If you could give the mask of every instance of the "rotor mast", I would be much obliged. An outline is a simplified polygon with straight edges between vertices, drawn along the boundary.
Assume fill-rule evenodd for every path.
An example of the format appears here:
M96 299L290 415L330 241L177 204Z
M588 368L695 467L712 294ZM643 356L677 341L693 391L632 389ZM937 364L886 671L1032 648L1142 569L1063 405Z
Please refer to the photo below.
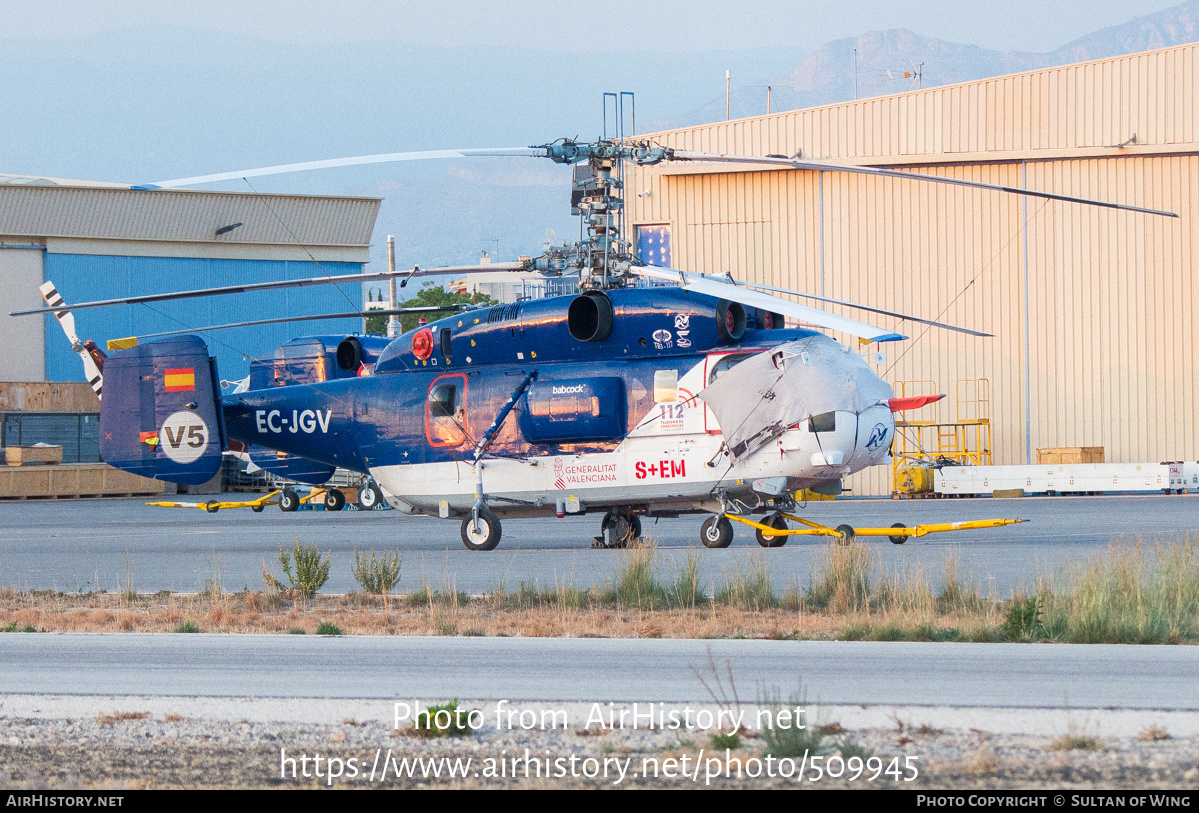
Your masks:
M590 144L565 140L535 148L545 151L545 156L558 163L575 165L571 211L582 219L580 241L570 248L551 249L545 255L531 259L531 268L548 276L557 276L578 273L580 288L601 290L625 287L630 276L626 269L635 262L632 243L623 235L624 205L624 186L619 169L620 162L628 160L640 165L655 164L670 157L671 149L652 146L649 142L603 139Z

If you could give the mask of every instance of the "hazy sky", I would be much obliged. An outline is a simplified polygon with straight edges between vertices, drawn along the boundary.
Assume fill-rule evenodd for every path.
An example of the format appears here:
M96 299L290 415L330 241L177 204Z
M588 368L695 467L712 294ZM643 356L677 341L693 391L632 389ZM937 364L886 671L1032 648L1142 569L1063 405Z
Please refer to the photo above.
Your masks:
M344 43L378 40L418 42L428 45L512 45L529 48L578 52L646 50L685 51L790 46L813 48L833 39L897 27L908 28L923 35L1001 50L1048 51L1089 32L1178 4L1178 0L1007 0L985 3L939 0L889 0L885 2L753 0L747 2L631 0L584 3L520 0L442 3L425 0L213 0L164 3L160 0L120 0L114 3L83 0L0 0L3 36L18 38L70 38L145 26L177 26L303 44Z

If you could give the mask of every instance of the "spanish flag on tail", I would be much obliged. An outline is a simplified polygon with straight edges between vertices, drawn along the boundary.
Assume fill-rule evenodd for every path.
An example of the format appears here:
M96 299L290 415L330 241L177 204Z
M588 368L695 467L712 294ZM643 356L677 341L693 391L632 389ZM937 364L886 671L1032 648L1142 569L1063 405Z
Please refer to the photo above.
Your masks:
M187 368L166 369L164 372L164 390L167 392L182 392L195 390L195 381L194 368Z

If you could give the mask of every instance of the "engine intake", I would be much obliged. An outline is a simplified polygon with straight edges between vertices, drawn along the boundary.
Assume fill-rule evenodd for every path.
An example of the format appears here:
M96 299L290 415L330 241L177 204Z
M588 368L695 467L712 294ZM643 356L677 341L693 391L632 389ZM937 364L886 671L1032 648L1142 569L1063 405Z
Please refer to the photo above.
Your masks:
M611 334L613 323L614 310L610 300L605 294L599 291L587 291L574 299L568 308L567 323L570 334L576 341L599 342L607 340ZM744 314L742 310L742 318L744 321Z
M736 344L743 338L746 327L746 309L739 303L720 299L716 308L716 327L719 338L726 344Z
M338 344L336 351L337 364L340 369L346 371L356 371L361 366L364 356L362 343L356 336L348 336Z

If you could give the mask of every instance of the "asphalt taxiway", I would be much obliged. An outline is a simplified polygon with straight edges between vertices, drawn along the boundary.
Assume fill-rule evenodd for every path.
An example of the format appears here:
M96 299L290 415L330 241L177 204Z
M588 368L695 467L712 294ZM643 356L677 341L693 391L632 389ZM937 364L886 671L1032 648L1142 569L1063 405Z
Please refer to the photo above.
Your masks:
M746 697L777 690L785 698L803 683L808 700L825 704L904 704L933 706L1103 709L1108 708L1199 711L1199 647L1175 646L915 643L739 640L508 638L366 636L332 637L279 635L19 634L3 635L0 684L2 694L370 698L475 697L518 700L679 702L711 700L701 678L714 679L710 664L734 674Z
M500 547L488 553L468 552L459 541L459 521L405 516L395 511L304 511L286 514L272 505L260 514L239 508L211 514L198 510L149 507L139 500L0 503L0 587L74 591L122 590L131 580L136 590L192 592L217 579L225 590L262 589L262 564L275 573L280 546L288 548L298 539L332 553L332 570L323 592L336 593L357 589L350 572L355 545L361 550L398 548L403 558L400 592L416 590L424 580L436 589L453 589L473 594L517 587L521 581L547 588L562 583L583 587L608 582L625 555L622 551L590 549L590 541L599 531L599 516L506 520ZM959 572L1003 596L1044 572L1107 550L1108 546L1181 539L1199 529L1199 495L1160 495L957 500L842 500L809 504L800 514L828 525L887 526L896 521L914 524L997 517L1020 517L1030 522L989 530L931 535L894 546L885 540L859 540L877 551L885 567L920 567L936 584L947 552L955 552ZM761 555L779 593L794 584L805 587L827 542L811 537L792 538L784 548L761 550L749 528L738 526L732 547L725 550L703 550L698 541L699 516L644 523L644 534L658 543L660 569L668 579L689 553L701 554L701 582L719 585L723 574L746 565L749 556Z

